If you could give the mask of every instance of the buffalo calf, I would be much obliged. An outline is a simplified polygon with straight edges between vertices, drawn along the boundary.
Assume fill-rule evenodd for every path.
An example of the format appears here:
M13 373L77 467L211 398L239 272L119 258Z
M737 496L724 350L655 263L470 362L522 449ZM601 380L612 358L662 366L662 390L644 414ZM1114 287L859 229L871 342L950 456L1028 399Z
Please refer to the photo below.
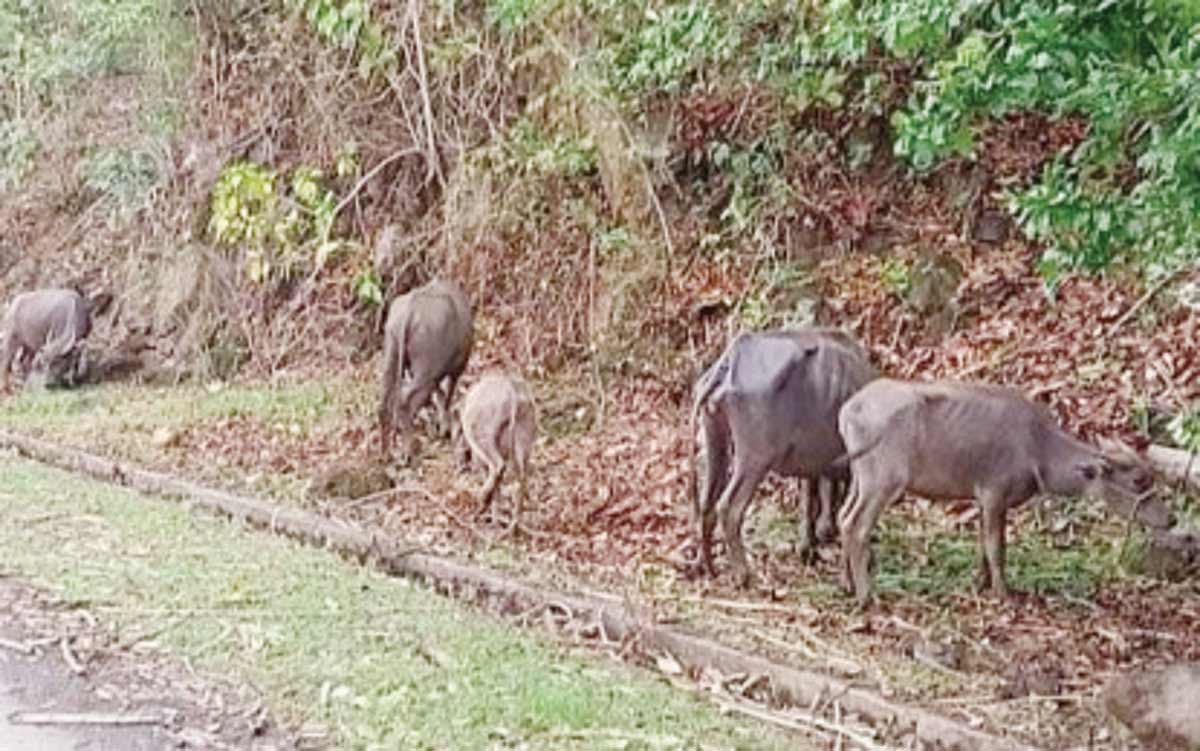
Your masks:
M490 373L483 376L465 395L461 413L462 435L466 450L485 465L488 471L488 477L479 497L483 510L491 514L494 499L506 467L511 465L517 476L518 488L509 530L517 527L527 493L526 478L529 460L536 433L536 417L534 404L529 387L522 380L497 373Z

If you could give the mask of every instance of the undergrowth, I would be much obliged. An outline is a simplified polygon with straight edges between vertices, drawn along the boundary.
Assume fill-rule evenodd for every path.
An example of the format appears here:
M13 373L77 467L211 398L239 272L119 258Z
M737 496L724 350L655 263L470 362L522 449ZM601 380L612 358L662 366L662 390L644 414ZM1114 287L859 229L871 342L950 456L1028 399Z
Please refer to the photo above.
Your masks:
M1103 523L1103 512L1088 502L1073 500L1036 513L1010 513L1007 534L1006 579L1013 590L1077 600L1091 600L1102 585L1127 577L1138 569L1138 562L1145 545L1145 533L1139 530L1114 531L1117 525ZM932 529L885 518L881 520L875 546L878 565L877 586L879 591L897 590L935 598L972 592L979 572L978 520L959 528Z
M483 290L500 332L547 372L573 360L614 361L611 341L648 343L635 359L710 336L671 307L712 266L723 269L740 300L735 313L749 328L808 317L771 289L770 275L800 274L813 259L870 243L912 243L901 231L923 188L975 159L991 170L982 202L1008 208L1029 240L1046 249L1039 268L1050 284L1075 267L1097 272L1120 262L1159 276L1197 257L1200 205L1197 20L1194 5L1145 0L1084 4L901 0L797 6L777 0L738 3L493 0L480 5L434 4L414 18L407 7L347 0L290 0L279 7L243 2L209 6L147 0L45 6L9 0L1 5L0 190L44 192L59 232L24 231L23 242L65 245L83 233L97 249L131 244L134 258L168 254L185 240L227 247L243 270L236 282L254 302L258 325L293 303L297 327L330 277L354 314L367 315L401 289L440 270ZM1019 170L981 153L981 138L1011 118L1040 117L1053 128L1081 131L1064 148L1036 144ZM938 199L967 226L979 203L951 194ZM270 369L284 356L249 350L250 363ZM102 134L112 102L123 102L121 126ZM396 246L369 252L388 227ZM81 151L65 147L79 137L57 121L86 133Z

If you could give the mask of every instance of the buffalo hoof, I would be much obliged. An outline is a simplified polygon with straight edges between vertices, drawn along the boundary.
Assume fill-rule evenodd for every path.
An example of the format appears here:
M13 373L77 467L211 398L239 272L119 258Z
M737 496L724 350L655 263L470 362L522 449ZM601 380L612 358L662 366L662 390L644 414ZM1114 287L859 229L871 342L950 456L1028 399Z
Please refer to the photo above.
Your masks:
M745 590L756 588L758 582L756 577L750 570L735 570L733 574L733 579L736 587Z

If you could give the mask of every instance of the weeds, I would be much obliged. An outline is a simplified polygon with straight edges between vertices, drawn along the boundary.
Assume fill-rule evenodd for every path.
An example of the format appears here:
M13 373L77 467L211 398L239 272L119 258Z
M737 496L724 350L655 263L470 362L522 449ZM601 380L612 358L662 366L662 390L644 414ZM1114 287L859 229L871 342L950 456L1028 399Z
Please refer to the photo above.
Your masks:
M1049 596L1089 599L1104 585L1136 570L1143 533L1135 532L1129 541L1113 536L1112 530L1081 517L1095 512L1081 505L1068 504L1056 512L1057 523L1049 531L1040 530L1029 524L1019 524L1020 515L1010 515L1006 564L1007 581L1014 589ZM914 539L912 525L884 519L880 523L876 555L879 562L877 581L880 590L897 589L934 598L971 592L978 570L979 542L975 521L966 529L926 532Z
M120 148L100 150L84 163L84 185L106 198L115 211L122 212L140 209L146 205L152 190L158 185L161 179L155 157L149 151Z

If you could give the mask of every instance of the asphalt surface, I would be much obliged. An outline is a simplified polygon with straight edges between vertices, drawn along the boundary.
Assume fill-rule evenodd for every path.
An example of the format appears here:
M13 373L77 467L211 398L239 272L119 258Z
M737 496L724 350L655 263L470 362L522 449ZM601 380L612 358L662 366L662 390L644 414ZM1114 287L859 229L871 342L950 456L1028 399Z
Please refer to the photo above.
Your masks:
M85 682L69 672L63 664L57 664L48 657L29 657L0 648L0 751L162 751L170 746L170 741L159 726L88 725L84 724L30 725L17 722L22 714L30 712L71 714L109 712L115 709L100 706L96 698L86 690Z

